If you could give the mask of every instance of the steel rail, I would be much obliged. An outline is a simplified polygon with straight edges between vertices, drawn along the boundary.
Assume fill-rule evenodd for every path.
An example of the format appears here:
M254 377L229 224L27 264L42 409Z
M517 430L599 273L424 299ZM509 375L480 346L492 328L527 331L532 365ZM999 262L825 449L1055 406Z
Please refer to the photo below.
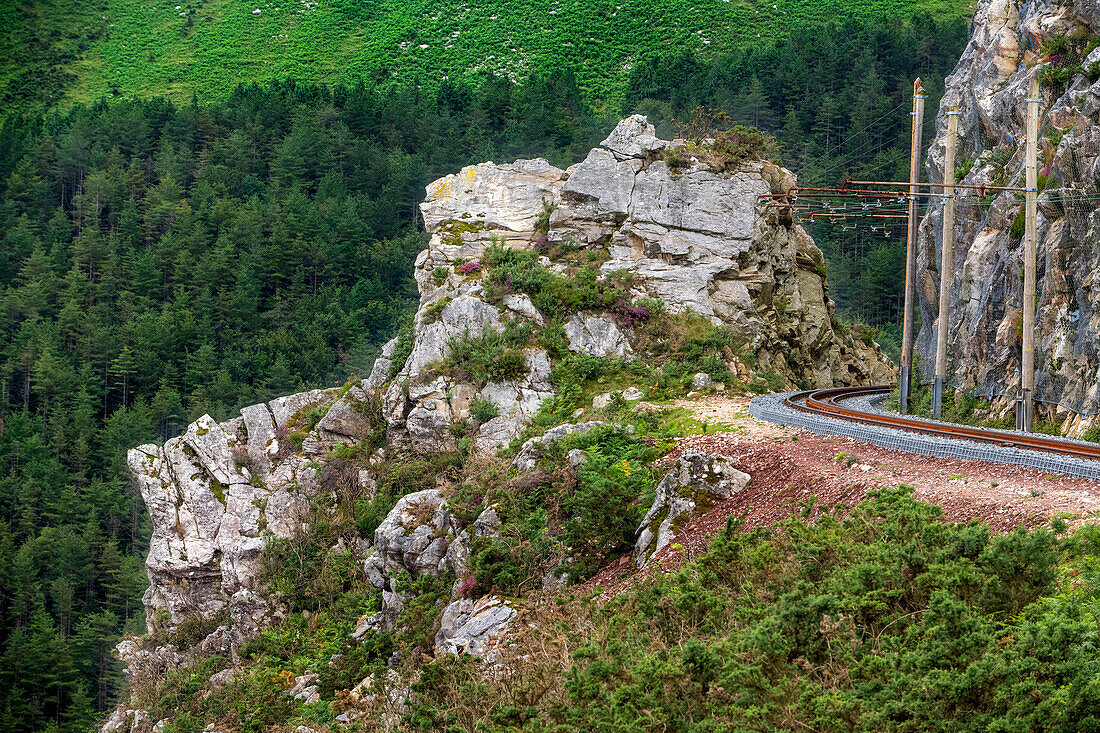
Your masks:
M963 425L938 423L898 416L872 413L841 406L841 401L858 397L880 395L892 391L896 386L883 386L831 388L801 392L790 395L783 401L788 407L804 412L838 418L854 422L945 438L961 439L1013 448L1031 450L1093 460L1100 460L1100 444L1094 445L1072 442L1047 436L999 430L978 428Z

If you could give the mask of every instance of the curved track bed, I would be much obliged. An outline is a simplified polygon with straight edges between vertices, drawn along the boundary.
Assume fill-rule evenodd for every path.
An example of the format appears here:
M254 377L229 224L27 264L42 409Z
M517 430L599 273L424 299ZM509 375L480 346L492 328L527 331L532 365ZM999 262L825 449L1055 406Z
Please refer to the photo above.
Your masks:
M1100 444L1092 444L1036 434L977 428L968 426L863 411L844 406L843 401L859 397L883 395L893 390L894 386L882 386L832 388L795 393L784 399L784 404L793 409L812 414L842 419L867 425L918 433L942 438L966 440L1009 448L1036 451L1087 460L1100 461Z

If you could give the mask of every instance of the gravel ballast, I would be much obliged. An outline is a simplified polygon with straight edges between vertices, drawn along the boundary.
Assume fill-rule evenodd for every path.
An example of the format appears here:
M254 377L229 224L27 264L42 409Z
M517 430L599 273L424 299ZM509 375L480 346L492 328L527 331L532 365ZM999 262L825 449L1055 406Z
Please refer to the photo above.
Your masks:
M789 407L783 401L795 392L764 395L753 398L749 406L749 413L759 419L778 424L803 428L820 435L837 435L871 443L877 446L937 457L947 457L1020 466L1082 478L1100 479L1100 462L1096 461L958 439L944 438L866 424L803 412ZM885 414L875 398L857 398L846 402L856 409Z

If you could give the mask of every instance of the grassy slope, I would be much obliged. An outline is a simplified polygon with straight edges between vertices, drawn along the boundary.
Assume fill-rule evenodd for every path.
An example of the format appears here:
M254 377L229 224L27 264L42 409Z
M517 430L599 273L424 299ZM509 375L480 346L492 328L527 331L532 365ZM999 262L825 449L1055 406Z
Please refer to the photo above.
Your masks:
M539 68L566 65L574 69L581 85L591 98L614 103L620 83L633 58L663 49L725 50L779 37L791 22L823 22L842 17L881 17L927 11L941 17L970 14L971 0L623 0L489 0L480 4L461 0L376 0L102 0L104 11L75 13L67 0L37 5L36 27L52 29L53 42L88 36L80 59L59 59L62 68L75 76L66 83L69 101L90 101L108 94L165 95L178 99L223 95L240 82L287 77L322 82L418 78L428 84L448 75L476 73L483 70L520 76ZM0 69L0 94L9 87L16 50L37 34L25 26L0 38L7 51ZM99 27L89 33L89 22Z

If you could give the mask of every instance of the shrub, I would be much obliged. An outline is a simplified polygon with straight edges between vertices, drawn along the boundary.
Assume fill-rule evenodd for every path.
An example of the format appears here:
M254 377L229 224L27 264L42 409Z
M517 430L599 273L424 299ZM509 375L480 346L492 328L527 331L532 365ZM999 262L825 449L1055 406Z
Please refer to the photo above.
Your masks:
M1025 212L1022 207L1015 216L1011 224L1010 231L1010 237L1015 240L1021 240L1025 233L1026 221Z
M426 325L434 323L440 320L443 310L452 302L452 298L448 297L431 303L424 311L422 318L422 323Z
M622 327L631 327L643 324L647 322L651 316L651 312L647 306L643 304L633 304L624 299L620 298L611 308L612 316L616 323Z
M390 368L388 374L388 378L392 379L400 372L408 358L411 355L414 343L414 332L413 319L410 317L405 319L399 331L392 358Z
M586 452L586 461L578 468L578 484L573 493L562 500L562 507L568 517L565 523L564 539L573 554L575 565L569 570L574 577L584 577L594 572L605 559L632 546L636 529L643 515L642 498L648 494L652 481L648 468L638 460L616 455L617 451L608 452L603 445L593 445Z
M450 274L450 268L441 266L435 268L432 275L434 284L438 287L442 286L449 276Z
M471 336L467 333L450 341L449 346L450 353L444 365L454 376L472 381L509 381L522 378L528 371L523 351L509 346L525 344L530 337L530 327L517 325L500 334L488 329L479 336Z
M479 423L483 424L499 416L499 408L494 402L482 399L474 399L469 410L470 417Z
M494 381L511 381L520 379L527 374L526 361L522 352L514 349L508 349L501 354L489 367L487 374Z
M544 201L543 206L537 219L533 230L543 238L548 234L550 226L550 219L555 208L552 202L548 201Z
M249 452L246 445L242 444L237 444L231 450L231 455L236 467L245 469L251 473L255 471L256 467L253 458Z
M480 262L473 260L458 266L457 271L464 275L469 275L479 273L482 269Z
M504 593L515 594L521 592L524 587L530 587L535 581L532 570L537 558L533 557L529 546L521 542L509 541L500 537L480 538L473 543L471 564L475 571L473 592L482 591L486 592L496 589Z
M770 160L777 157L778 147L775 138L755 128L736 125L733 129L716 134L713 149L713 167L720 171L730 171L738 169L745 161Z

